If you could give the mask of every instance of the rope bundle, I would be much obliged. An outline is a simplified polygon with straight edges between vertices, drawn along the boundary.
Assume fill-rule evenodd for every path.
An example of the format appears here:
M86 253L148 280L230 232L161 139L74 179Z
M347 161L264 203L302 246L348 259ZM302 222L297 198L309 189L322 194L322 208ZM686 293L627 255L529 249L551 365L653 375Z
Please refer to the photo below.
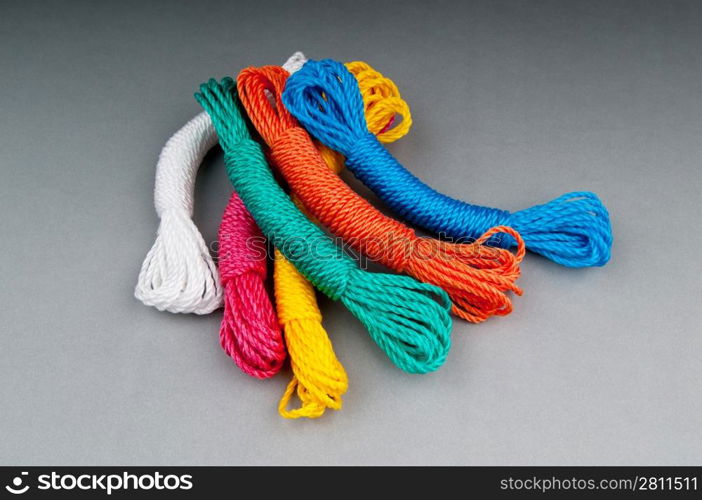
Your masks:
M491 227L503 225L510 226L520 233L529 249L563 265L573 267L602 266L609 260L612 238L608 212L594 192L571 192L547 203L514 213L502 210L474 205L448 197L432 189L404 168L382 145L369 130L363 111L364 104L355 77L341 64L331 60L307 61L300 71L289 77L282 99L287 108L311 134L326 145L344 154L348 168L398 214L409 221L434 232L463 240L477 238ZM500 243L505 246L513 245L517 242L511 237L504 237Z
M293 373L293 377L279 403L279 413L285 418L297 418L301 417L316 418L322 416L327 407L337 410L342 408L342 396L348 388L348 377L343 367L336 357L330 340L322 325L322 316L317 304L313 287L281 253L276 248L275 259L274 283L277 309L280 323L283 327ZM301 403L300 407L292 410L288 409L289 400L296 394Z
M340 251L323 232L303 215L275 181L267 165L261 147L252 140L236 102L234 80L227 78L220 83L212 80L201 86L196 98L211 117L225 153L227 172L237 192L263 232L284 255L318 288L332 299L341 301L366 327L374 340L398 367L412 373L423 373L435 370L445 361L450 344L451 321L448 312L450 301L442 290L433 286L419 283L408 277L369 273L357 267L356 263Z
M506 314L512 310L511 302L504 292L508 290L522 293L514 283L519 274L519 264L524 254L524 247L518 234L510 228L502 227L492 228L474 244L457 245L419 237L412 230L401 223L383 215L346 185L324 162L307 134L284 108L280 99L288 74L283 68L271 66L263 68L250 68L242 71L237 79L240 98L252 122L265 142L271 147L271 157L295 192L315 217L357 250L399 272L405 272L421 281L439 286L447 292L453 301L453 312L468 321L479 322L494 314ZM497 232L506 232L519 241L520 247L517 256L505 251L481 245ZM380 109L383 104L382 96L371 105ZM274 96L274 104L269 100L268 95Z
M219 234L219 270L224 291L224 312L220 329L220 341L224 350L246 374L260 378L267 378L276 374L281 368L286 357L285 347L277 318L265 288L265 280L267 272L267 254L264 239L255 222L236 193L232 193L220 225Z
M217 270L204 240L192 220L194 187L197 170L207 152L218 140L206 113L201 113L189 122L168 140L161 153L157 165L154 195L156 212L160 219L156 240L143 262L135 290L135 296L146 305L153 306L159 310L180 313L208 314L221 306L222 290Z
M161 151L157 165L154 195L156 212L161 220L155 242L143 262L135 289L135 297L146 305L155 307L159 310L175 313L208 314L222 306L223 292L216 267L204 239L192 220L194 204L194 189L197 172L205 155L219 141L208 114L202 111L187 123L171 137ZM301 52L295 52L282 66L292 73L299 70L307 60Z
M134 295L145 303L170 312L205 314L225 305L219 334L222 348L246 374L260 378L272 377L281 369L289 353L293 376L279 402L278 411L284 418L319 418L328 409L340 410L349 379L323 326L314 287L343 304L362 322L375 342L398 367L410 373L426 373L440 368L450 348L451 312L471 322L511 312L510 292L522 294L516 283L526 248L570 267L601 266L609 260L612 239L609 215L597 196L589 192L571 192L547 203L514 213L465 203L434 191L409 172L381 145L403 137L412 125L411 114L396 85L367 64L356 61L345 66L330 60L308 62L298 51L281 67L249 68L241 72L236 83L230 78L204 83L195 97L204 110L169 139L158 159L154 198L160 222L156 239L141 268ZM220 140L227 172L234 189L219 226L218 269L192 219L194 184L197 170L206 152ZM376 210L337 176L345 166L404 219L462 243L417 236L414 230ZM315 224L315 219L359 252L406 276L372 273L362 269ZM241 109L246 110L261 139L270 147L268 157L281 173L292 190L289 198L270 172L262 147L254 141ZM276 313L266 288L268 238L275 247L274 278Z

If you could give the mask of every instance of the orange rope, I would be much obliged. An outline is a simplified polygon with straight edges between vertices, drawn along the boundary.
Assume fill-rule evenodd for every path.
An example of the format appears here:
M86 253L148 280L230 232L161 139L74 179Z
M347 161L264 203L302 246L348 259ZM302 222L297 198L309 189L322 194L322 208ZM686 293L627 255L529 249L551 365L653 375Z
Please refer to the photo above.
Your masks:
M247 68L240 73L237 82L240 99L254 126L270 148L271 158L290 186L311 214L354 249L392 269L409 274L421 281L439 286L447 292L453 303L452 311L460 317L472 322L480 322L493 315L505 315L512 311L511 299L504 292L511 291L521 295L521 289L514 283L520 273L519 265L525 254L524 244L518 233L511 228L503 226L493 227L473 243L456 244L418 236L411 228L381 213L347 186L325 163L307 133L283 106L281 96L288 74L282 67L269 66L261 68ZM495 233L507 233L518 242L517 253L484 245ZM274 97L274 104L266 94L266 90Z

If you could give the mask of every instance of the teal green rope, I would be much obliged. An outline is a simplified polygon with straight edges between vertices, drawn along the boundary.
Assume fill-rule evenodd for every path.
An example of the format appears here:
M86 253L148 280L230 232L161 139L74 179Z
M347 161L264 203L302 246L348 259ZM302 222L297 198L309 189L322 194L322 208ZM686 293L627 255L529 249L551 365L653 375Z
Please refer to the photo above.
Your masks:
M340 250L325 233L302 214L273 178L260 145L252 139L238 105L235 83L231 78L225 78L219 83L213 79L200 87L200 92L194 96L211 117L225 155L225 163L228 175L235 189L263 232L296 268L321 291L334 300L339 300L365 325L373 339L399 368L411 373L424 373L435 370L444 363L450 346L451 319L449 315L450 301L446 293L438 287L418 282L410 277L366 272L360 269L354 261Z

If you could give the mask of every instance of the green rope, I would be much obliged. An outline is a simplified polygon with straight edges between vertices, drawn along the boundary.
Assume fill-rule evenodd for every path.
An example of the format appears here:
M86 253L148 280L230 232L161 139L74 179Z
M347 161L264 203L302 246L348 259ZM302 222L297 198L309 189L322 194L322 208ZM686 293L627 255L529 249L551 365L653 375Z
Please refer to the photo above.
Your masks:
M437 369L444 363L450 346L451 319L449 315L450 301L446 293L438 287L418 282L409 277L368 272L359 268L351 258L342 252L325 233L302 214L273 178L260 145L252 139L239 107L234 80L225 77L220 83L212 79L200 87L200 92L194 96L211 117L225 155L225 163L228 175L235 189L263 232L296 268L321 291L334 300L339 300L365 325L373 339L399 368L411 373L426 373Z

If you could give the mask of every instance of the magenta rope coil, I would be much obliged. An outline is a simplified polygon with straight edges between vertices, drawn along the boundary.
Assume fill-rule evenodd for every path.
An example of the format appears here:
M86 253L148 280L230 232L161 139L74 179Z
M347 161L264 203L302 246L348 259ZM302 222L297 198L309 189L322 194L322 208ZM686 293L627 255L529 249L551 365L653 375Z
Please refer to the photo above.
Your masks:
M224 298L224 311L220 329L220 341L223 349L233 359L243 372L258 378L267 378L276 374L281 368L287 355L280 326L265 286L267 271L266 241L252 217L236 193L232 194L223 216L219 230L219 258L218 263Z

